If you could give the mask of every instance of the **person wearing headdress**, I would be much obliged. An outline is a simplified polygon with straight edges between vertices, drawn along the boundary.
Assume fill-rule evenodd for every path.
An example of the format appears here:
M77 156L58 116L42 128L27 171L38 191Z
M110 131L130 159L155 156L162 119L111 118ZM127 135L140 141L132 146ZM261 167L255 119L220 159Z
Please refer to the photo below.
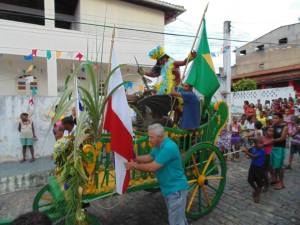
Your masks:
M193 60L196 56L196 52L191 52L190 54L185 60L181 61L176 61L168 55L165 52L164 48L160 46L157 46L157 47L151 50L148 54L150 58L155 60L157 61L150 71L145 71L144 72L142 68L139 68L138 72L143 75L145 75L151 77L157 77L162 76L162 81L156 84L155 87L157 91L157 94L161 95L164 94L169 94L173 91L174 87L178 86L179 85L181 80L180 77L180 66L184 66L189 62Z

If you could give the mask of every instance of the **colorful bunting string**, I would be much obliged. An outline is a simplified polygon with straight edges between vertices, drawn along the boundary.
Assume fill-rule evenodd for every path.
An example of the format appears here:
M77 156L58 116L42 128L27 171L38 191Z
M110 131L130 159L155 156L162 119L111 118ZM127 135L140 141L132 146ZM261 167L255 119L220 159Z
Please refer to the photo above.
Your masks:
M24 60L27 61L32 61L33 59L33 55L31 54L24 56Z
M56 57L57 59L61 58L62 54L62 52L60 51L56 51Z
M32 56L36 57L37 55L37 49L32 49Z
M47 50L46 52L46 56L48 60L50 60L52 56L51 50Z
M75 57L76 58L80 61L82 60L83 56L84 55L80 52L78 52Z

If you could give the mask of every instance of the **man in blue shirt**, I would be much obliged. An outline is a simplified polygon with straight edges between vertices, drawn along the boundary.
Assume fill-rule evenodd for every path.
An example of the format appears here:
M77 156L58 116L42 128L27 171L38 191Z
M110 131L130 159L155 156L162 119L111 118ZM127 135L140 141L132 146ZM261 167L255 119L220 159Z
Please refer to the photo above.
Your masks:
M182 97L183 101L183 109L182 118L180 123L179 126L181 129L192 130L193 130L199 127L200 123L200 102L198 98L194 92L192 91L193 87L190 85L184 82L183 87L183 91L173 92L170 94L177 97Z
M153 148L150 154L135 157L137 162L131 161L126 164L127 170L134 169L149 172L154 172L159 182L161 191L165 199L168 211L169 225L186 225L188 224L186 219L185 212L188 189L188 184L183 170L179 148L173 141L164 135L164 127L158 123L148 126L148 135L150 144Z

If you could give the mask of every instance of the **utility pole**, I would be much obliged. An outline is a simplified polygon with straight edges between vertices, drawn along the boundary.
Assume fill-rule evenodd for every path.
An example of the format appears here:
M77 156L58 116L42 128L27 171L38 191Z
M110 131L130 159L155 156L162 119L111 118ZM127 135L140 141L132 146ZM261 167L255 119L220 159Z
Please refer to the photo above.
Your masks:
M224 39L223 44L223 65L224 75L226 80L225 87L225 100L229 108L229 125L231 121L231 21L225 21L224 24L224 28L223 35Z

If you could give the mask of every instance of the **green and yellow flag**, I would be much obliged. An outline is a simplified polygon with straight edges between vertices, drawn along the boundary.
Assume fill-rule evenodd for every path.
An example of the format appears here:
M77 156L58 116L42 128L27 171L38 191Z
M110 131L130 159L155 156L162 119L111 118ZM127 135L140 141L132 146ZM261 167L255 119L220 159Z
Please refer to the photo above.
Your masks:
M206 23L204 18L202 29L202 34L201 34L197 51L197 57L193 61L193 63L189 71L187 79L185 82L191 85L200 93L204 96L205 100L205 108L210 101L212 97L219 87L220 85L217 77L215 73L213 62L211 56L209 47L208 42L206 30Z

